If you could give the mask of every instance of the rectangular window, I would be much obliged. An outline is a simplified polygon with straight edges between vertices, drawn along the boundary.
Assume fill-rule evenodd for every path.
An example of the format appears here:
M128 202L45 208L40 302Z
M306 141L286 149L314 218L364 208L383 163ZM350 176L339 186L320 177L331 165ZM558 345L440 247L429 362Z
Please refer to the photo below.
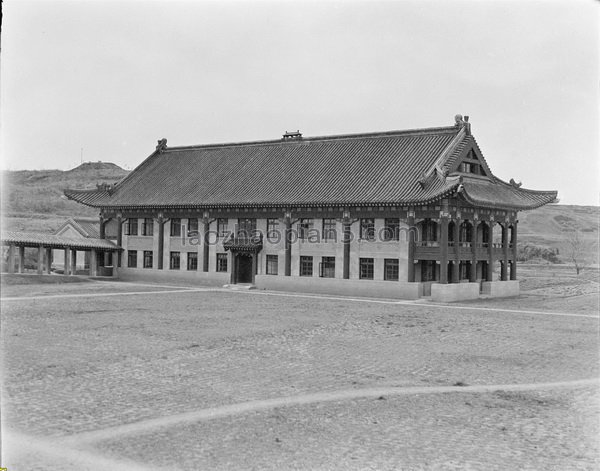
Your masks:
M374 258L360 258L360 274L359 272L360 279L373 279L374 269Z
M170 236L181 236L181 219L179 218L172 218L170 224Z
M276 255L267 255L266 258L266 274L271 275L277 275L278 273L278 256Z
M153 266L153 252L151 251L144 251L144 263L143 267L146 268L152 268Z
M222 238L222 237L226 237L228 234L228 219L226 218L218 218L217 221L217 237Z
M320 276L326 278L335 278L335 257L322 257L321 265L320 270Z
M312 276L313 274L313 257L311 256L301 256L300 259L300 276Z
M468 242L468 243L472 242L472 225L468 222L466 221L461 224L460 229L460 241L463 242Z
M322 241L337 241L336 222L335 218L324 218L323 220Z
M385 218L384 240L389 241L399 241L400 237L400 222L399 218Z
M309 234L309 232L313 227L313 219L311 218L302 218L299 223L298 226L298 238L301 239L307 239ZM311 269L311 275L312 273L312 267ZM311 263L311 268L312 266L312 261Z
M190 271L194 271L198 269L198 259L197 255L199 255L195 252L188 252L187 255L187 270Z
M189 218L188 221L188 226L187 230L189 236L198 235L198 218Z
M361 218L360 221L360 239L373 241L375 238L375 226L373 218Z
M269 240L273 240L277 241L281 240L281 234L279 234L279 223L278 219L270 218L268 219L267 220L267 237Z
M136 218L131 218L127 220L126 229L126 235L131 235L135 236L138 235L138 219Z
M135 250L128 250L128 267L131 268L137 268L137 251Z
M437 241L437 223L429 219L425 219L422 223L422 241Z
M238 218L238 237L245 238L249 238L253 237L256 233L256 218Z
M173 270L179 270L180 268L180 252L170 252L170 269Z
M216 266L216 271L219 272L227 272L227 261L228 263L227 253L217 253Z
M384 259L384 280L397 281L399 280L399 259Z
M153 236L154 219L150 218L145 218L143 221L141 229L143 237L144 236Z

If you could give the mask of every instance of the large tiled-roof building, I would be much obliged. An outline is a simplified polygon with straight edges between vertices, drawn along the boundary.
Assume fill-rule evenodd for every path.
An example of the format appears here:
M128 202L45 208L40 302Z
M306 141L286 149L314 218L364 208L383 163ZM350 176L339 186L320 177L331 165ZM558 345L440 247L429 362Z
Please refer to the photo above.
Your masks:
M102 185L93 190L65 190L66 197L101 210L101 233L107 221L117 221L117 245L125 249L119 261L120 276L155 276L160 273L176 277L201 278L218 283L254 283L258 287L413 298L431 293L436 299L468 298L481 288L491 293L514 293L510 280L516 280L517 213L555 201L557 192L526 190L512 180L506 183L493 175L471 131L468 118L457 115L454 126L340 136L304 137L298 132L286 132L280 140L167 148L166 139L161 140L153 153L125 178L114 185Z

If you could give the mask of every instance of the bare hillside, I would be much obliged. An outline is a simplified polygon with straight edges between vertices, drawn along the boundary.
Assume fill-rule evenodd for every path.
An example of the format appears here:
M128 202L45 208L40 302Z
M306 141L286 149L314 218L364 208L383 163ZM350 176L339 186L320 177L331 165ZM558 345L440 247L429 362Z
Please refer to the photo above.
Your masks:
M105 162L88 162L68 171L53 170L25 171L2 171L3 187L3 215L8 218L19 217L29 218L37 215L44 216L62 216L67 217L72 215L87 216L97 216L97 210L89 208L68 200L63 196L63 189L68 188L94 188L96 184L104 182L113 183L120 180L126 176L129 172L114 164Z

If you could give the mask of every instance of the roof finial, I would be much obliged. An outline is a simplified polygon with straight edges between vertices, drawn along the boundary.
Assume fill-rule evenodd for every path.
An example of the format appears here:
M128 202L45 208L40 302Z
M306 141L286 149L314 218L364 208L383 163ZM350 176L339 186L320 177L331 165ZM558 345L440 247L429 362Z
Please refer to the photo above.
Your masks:
M156 147L156 151L160 153L164 151L167 147L167 140L168 139L164 138L160 140L159 140L157 145Z
M464 120L462 115L461 114L457 114L456 116L455 114L455 126L461 128L459 129L465 128L465 131L467 135L471 135L471 129L469 121L469 116L464 115Z

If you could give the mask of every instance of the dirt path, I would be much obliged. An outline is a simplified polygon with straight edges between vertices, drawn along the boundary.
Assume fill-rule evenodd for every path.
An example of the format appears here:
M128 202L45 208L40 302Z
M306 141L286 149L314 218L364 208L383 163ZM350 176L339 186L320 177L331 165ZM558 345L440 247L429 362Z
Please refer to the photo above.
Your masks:
M322 402L339 401L397 395L464 393L486 393L498 391L530 391L547 389L570 388L599 385L600 379L595 378L571 381L540 383L509 384L459 386L407 387L385 387L342 390L251 401L204 409L117 426L95 431L81 433L56 441L67 446L76 446L100 440L113 439L117 436L145 432L155 428L168 427L185 423L190 423L263 410L296 405L304 405Z

